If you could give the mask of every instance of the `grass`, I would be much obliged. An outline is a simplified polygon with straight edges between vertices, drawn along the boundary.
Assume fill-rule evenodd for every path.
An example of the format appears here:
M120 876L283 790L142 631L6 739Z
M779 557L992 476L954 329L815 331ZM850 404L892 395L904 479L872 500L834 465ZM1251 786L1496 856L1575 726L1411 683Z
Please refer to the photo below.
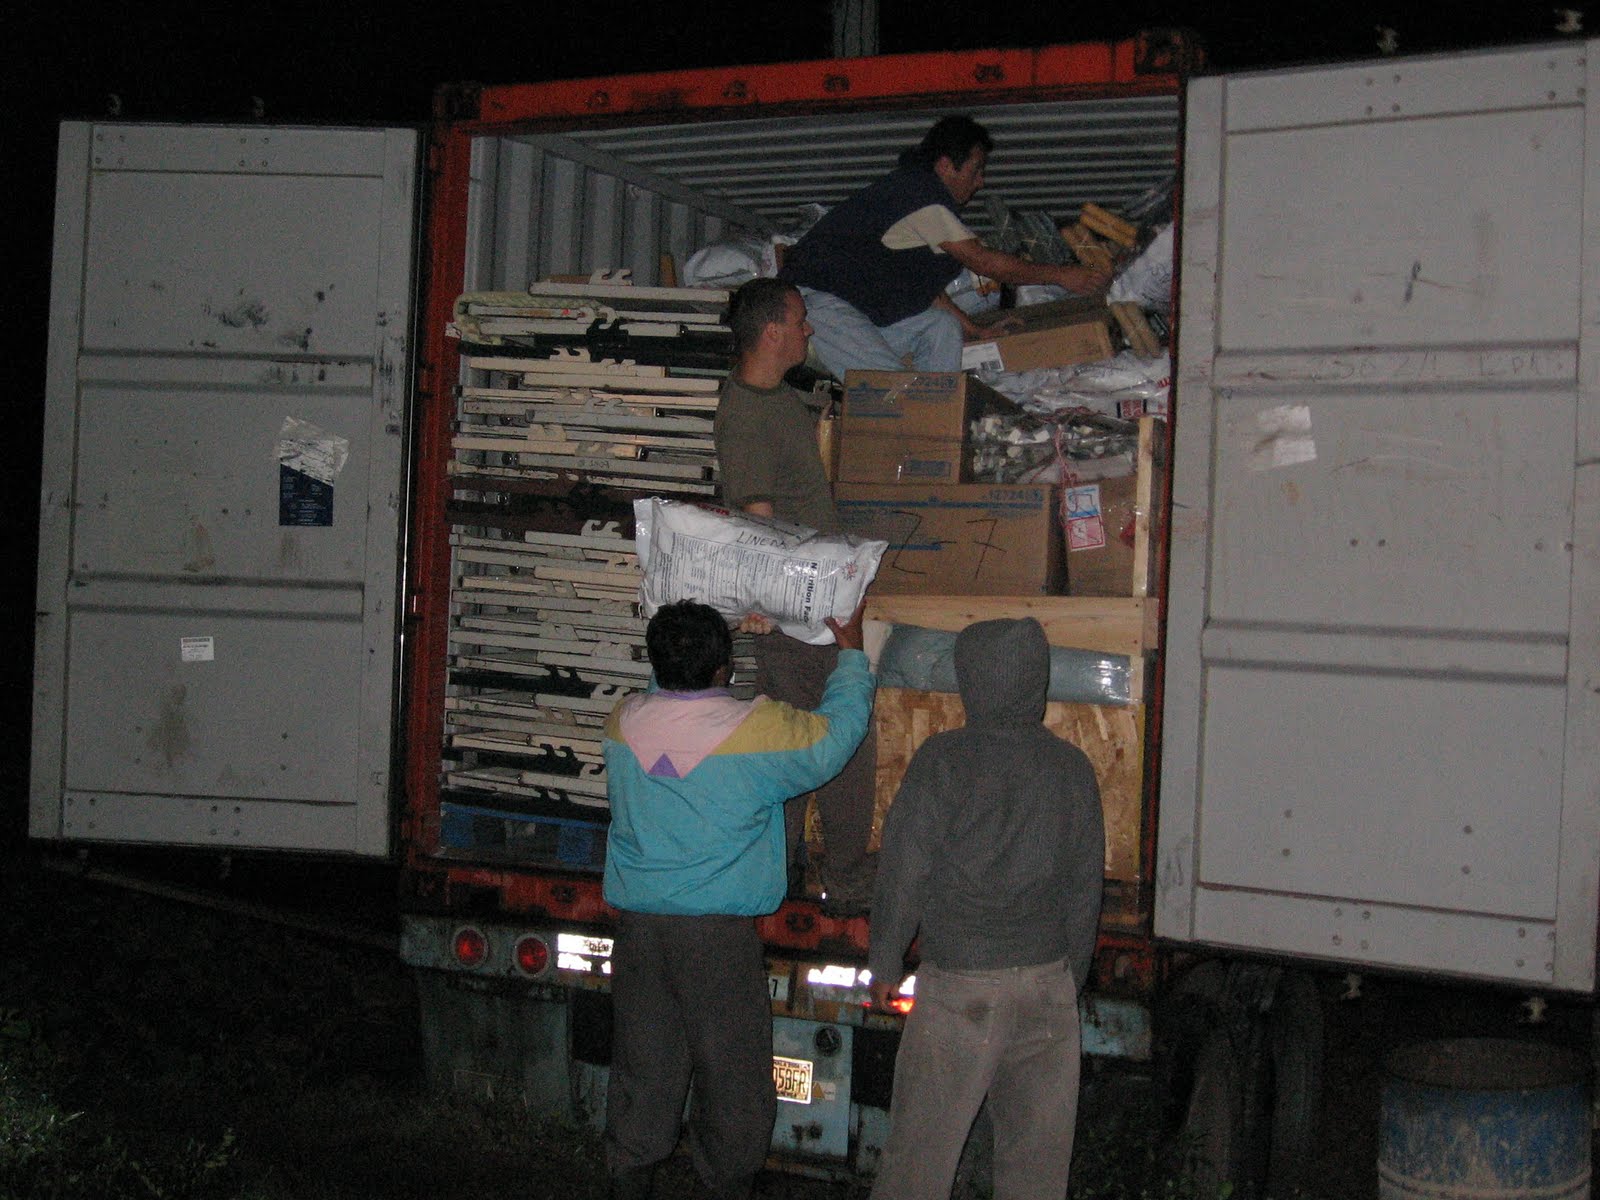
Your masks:
M76 880L18 857L0 867L0 1199L9 1200L366 1200L377 1197L490 1200L587 1200L604 1196L603 1157L593 1132L531 1118L521 1108L484 1106L430 1095L423 1089L414 993L397 956L299 934L270 924ZM1151 1144L1152 1112L1090 1073L1078 1141L1071 1200L1201 1200L1166 1171ZM829 1184L776 1174L761 1181L761 1200L866 1200L868 1181ZM660 1200L690 1196L694 1180L685 1160L675 1159L657 1177Z

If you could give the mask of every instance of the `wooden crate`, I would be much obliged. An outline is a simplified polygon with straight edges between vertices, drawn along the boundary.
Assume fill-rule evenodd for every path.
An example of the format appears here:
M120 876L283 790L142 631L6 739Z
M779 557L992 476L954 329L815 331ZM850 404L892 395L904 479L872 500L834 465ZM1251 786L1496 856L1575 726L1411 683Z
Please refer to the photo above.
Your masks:
M1159 422L1142 419L1137 459L1139 510L1135 531L1135 557L1127 596L1097 597L1045 596L868 596L868 618L953 632L987 619L1030 616L1040 621L1051 645L1129 656L1131 661L1129 706L1049 702L1045 722L1053 732L1083 749L1096 769L1106 821L1106 874L1109 881L1141 882L1140 853L1144 779L1145 676L1149 657L1160 644L1155 551L1159 526L1154 508L1161 500L1160 475L1163 469ZM872 846L877 847L883 819L915 750L930 734L963 725L965 718L959 695L880 687L873 717L878 741L876 804Z
M1139 877L1144 706L1105 706L1049 702L1044 723L1056 735L1080 747L1093 763L1099 783L1106 827L1106 877L1131 882ZM883 819L917 747L932 733L960 727L966 719L959 695L882 687L878 691L873 720L877 736L876 799L871 849L879 847Z

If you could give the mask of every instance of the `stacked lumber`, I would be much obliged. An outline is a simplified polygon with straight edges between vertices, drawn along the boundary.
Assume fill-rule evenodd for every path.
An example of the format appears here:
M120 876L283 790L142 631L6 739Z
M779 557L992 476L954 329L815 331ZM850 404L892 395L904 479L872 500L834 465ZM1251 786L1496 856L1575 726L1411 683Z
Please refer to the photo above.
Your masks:
M1081 264L1113 271L1140 246L1142 238L1140 227L1094 203L1084 203L1075 223L1061 225L1059 232ZM1109 308L1130 349L1141 358L1159 357L1165 350L1138 303L1122 302L1109 304Z
M474 293L458 299L449 331L464 342L451 463L452 595L441 807L442 838L447 848L527 861L582 845L571 865L593 865L591 832L606 816L601 728L618 699L645 686L650 674L637 602L640 574L632 537L631 500L646 495L711 496L717 487L712 422L730 345L720 318L728 293L703 289L647 288L599 276L586 282L541 282L524 293Z

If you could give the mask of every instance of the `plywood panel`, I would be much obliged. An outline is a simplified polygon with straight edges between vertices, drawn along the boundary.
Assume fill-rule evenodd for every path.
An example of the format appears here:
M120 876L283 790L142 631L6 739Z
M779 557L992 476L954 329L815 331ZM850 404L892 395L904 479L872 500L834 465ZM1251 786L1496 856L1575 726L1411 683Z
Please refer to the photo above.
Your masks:
M1144 708L1049 702L1044 723L1057 735L1083 749L1096 770L1106 822L1106 876L1121 881L1133 881L1139 878L1139 858ZM914 752L930 734L960 727L966 722L960 695L881 687L877 692L874 719L878 742L876 806L871 848L878 848L883 820Z

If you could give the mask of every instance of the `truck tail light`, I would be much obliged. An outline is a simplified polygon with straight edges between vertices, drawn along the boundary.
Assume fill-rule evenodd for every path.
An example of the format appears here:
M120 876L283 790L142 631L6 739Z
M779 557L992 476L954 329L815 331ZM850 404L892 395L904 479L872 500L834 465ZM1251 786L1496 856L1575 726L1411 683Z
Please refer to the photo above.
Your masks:
M514 949L514 960L519 970L527 975L534 976L541 974L548 966L550 955L549 947L542 939L533 935L525 935L516 942Z
M480 930L470 926L466 926L457 930L453 937L452 948L455 959L463 966L473 968L481 965L487 960L489 952L488 940Z

